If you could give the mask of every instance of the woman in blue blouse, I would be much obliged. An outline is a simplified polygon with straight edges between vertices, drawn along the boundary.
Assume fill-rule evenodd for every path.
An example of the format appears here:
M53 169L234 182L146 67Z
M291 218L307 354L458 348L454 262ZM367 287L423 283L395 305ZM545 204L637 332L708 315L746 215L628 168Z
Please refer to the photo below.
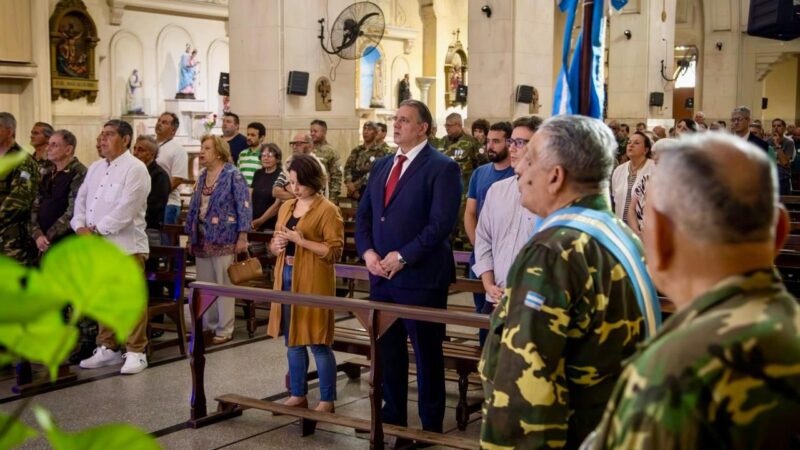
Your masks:
M188 212L185 229L189 236L188 251L196 256L197 280L231 285L226 269L233 263L236 254L247 252L247 232L251 230L252 214L247 183L242 175L231 162L231 155L228 143L217 136L206 135L202 138L199 162L205 169L197 181ZM214 344L220 344L231 340L234 328L235 300L229 297L220 297L204 316L204 328L215 330Z

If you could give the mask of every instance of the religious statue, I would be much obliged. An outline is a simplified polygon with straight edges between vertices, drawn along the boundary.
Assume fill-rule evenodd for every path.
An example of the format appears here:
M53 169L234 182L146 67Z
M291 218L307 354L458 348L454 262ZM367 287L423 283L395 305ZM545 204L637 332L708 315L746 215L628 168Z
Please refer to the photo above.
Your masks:
M400 80L398 88L398 108L402 102L406 100L411 99L411 92L410 87L409 74L405 74L403 79Z
M126 91L126 106L128 114L132 114L143 115L144 113L142 94L142 80L137 69L134 68L128 80L128 87Z
M176 98L181 99L194 99L197 79L197 67L200 63L197 59L197 49L192 50L191 46L187 43L185 53L181 56L180 65L178 93L176 94Z
M383 95L383 78L382 74L383 70L383 57L375 61L373 76L372 95L370 101L370 107L377 108L383 108L385 105Z

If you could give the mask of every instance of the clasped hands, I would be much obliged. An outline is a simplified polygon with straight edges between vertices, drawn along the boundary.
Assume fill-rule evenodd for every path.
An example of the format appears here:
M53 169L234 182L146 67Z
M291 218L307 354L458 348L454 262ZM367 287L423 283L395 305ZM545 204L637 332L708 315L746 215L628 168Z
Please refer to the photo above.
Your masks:
M364 257L365 262L368 269L371 274L389 279L392 279L397 273L403 269L403 265L399 260L399 253L396 251L389 252L383 259L373 250L369 250L365 252Z
M301 247L304 239L301 233L295 229L290 229L282 225L278 225L274 231L271 243L271 250L273 254L277 254L284 250L290 241Z

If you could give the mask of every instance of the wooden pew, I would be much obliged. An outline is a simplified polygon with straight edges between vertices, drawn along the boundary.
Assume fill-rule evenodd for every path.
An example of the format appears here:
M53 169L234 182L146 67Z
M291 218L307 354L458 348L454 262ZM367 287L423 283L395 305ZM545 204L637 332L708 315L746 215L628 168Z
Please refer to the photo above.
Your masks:
M195 282L190 285L194 292L191 299L192 337L190 347L192 377L193 381L189 424L193 427L199 427L240 415L244 409L255 408L300 417L303 435L313 433L317 420L362 430L370 430L370 448L380 449L384 447L383 439L385 434L427 443L466 449L478 449L478 443L469 439L389 425L383 425L381 417L382 399L381 366L375 363L381 356L377 341L396 320L408 319L481 328L488 328L489 321L487 316L473 313L456 312L432 308L407 306L363 300L315 295L308 295L238 286L223 286L210 283ZM249 398L234 394L227 394L217 397L218 408L216 413L208 414L204 384L205 356L205 344L202 338L202 316L218 296L245 298L258 303L277 302L284 304L295 304L350 312L357 318L366 331L369 338L370 350L369 381L370 391L371 421L305 409L286 406L278 403Z

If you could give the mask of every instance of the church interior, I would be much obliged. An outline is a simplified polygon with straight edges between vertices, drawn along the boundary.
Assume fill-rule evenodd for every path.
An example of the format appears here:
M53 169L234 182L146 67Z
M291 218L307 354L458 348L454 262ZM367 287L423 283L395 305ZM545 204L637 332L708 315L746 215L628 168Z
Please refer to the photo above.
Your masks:
M201 137L222 132L224 113L237 113L243 135L248 123L259 122L266 128L264 143L275 143L288 156L295 134L308 132L310 122L319 118L327 123L327 138L342 164L361 142L364 123L378 122L389 128L385 142L392 148L395 116L399 103L407 98L423 101L431 111L438 138L446 135L445 124L454 112L463 117L465 131L479 118L492 123L530 115L548 118L557 110L555 91L562 66L565 35L574 39L582 31L580 11L573 31L554 0L135 0L0 0L0 110L13 114L17 121L16 141L32 154L27 132L39 121L72 132L76 138L75 156L86 166L99 159L99 134L107 121L118 118L131 124L134 136L154 135L159 116L168 111L181 119L175 138L189 157L188 180L181 186L184 211L200 173ZM198 372L209 412L217 409L216 397L231 392L276 403L289 395L284 341L266 336L267 308L238 300L233 340L202 350L198 367L187 340L191 327L188 305L181 316L185 321L187 343L151 351L149 368L137 376L122 376L112 367L89 370L64 366L57 382L49 384L44 368L34 363L32 384L20 390L20 366L8 365L0 373L0 413L15 414L32 427L37 421L32 404L45 407L62 430L74 432L109 423L129 423L152 435L164 449L337 448L383 448L346 423L325 423L246 407L230 412L231 403L219 402L221 416L204 421L197 398ZM707 122L729 121L733 109L744 104L766 127L777 117L800 128L800 39L782 41L747 34L751 0L628 0L620 10L607 6L600 71L606 95L602 119L669 129L702 111ZM478 372L464 372L460 360L476 366L481 354L473 352L447 366L444 435L453 439L432 448L478 448L483 394ZM361 349L347 372L337 372L337 413L368 423L372 417L369 339L341 334L344 344L334 348L339 363L354 358L347 348ZM363 275L338 278L337 294L365 299L369 291ZM345 21L368 17L370 21L354 44L337 48ZM477 343L478 327L448 323L449 343ZM450 290L449 303L469 312L473 302L469 284ZM337 310L334 323L343 329L364 329L365 318ZM409 428L421 428L416 413L419 400L412 372L409 387ZM49 448L41 434L18 447L24 449ZM309 398L319 400L318 381L309 387ZM341 202L346 228L354 213ZM467 261L461 261L459 277L466 278ZM180 300L187 301L192 292L187 286ZM194 276L189 266L183 280ZM176 334L168 332L156 342Z

